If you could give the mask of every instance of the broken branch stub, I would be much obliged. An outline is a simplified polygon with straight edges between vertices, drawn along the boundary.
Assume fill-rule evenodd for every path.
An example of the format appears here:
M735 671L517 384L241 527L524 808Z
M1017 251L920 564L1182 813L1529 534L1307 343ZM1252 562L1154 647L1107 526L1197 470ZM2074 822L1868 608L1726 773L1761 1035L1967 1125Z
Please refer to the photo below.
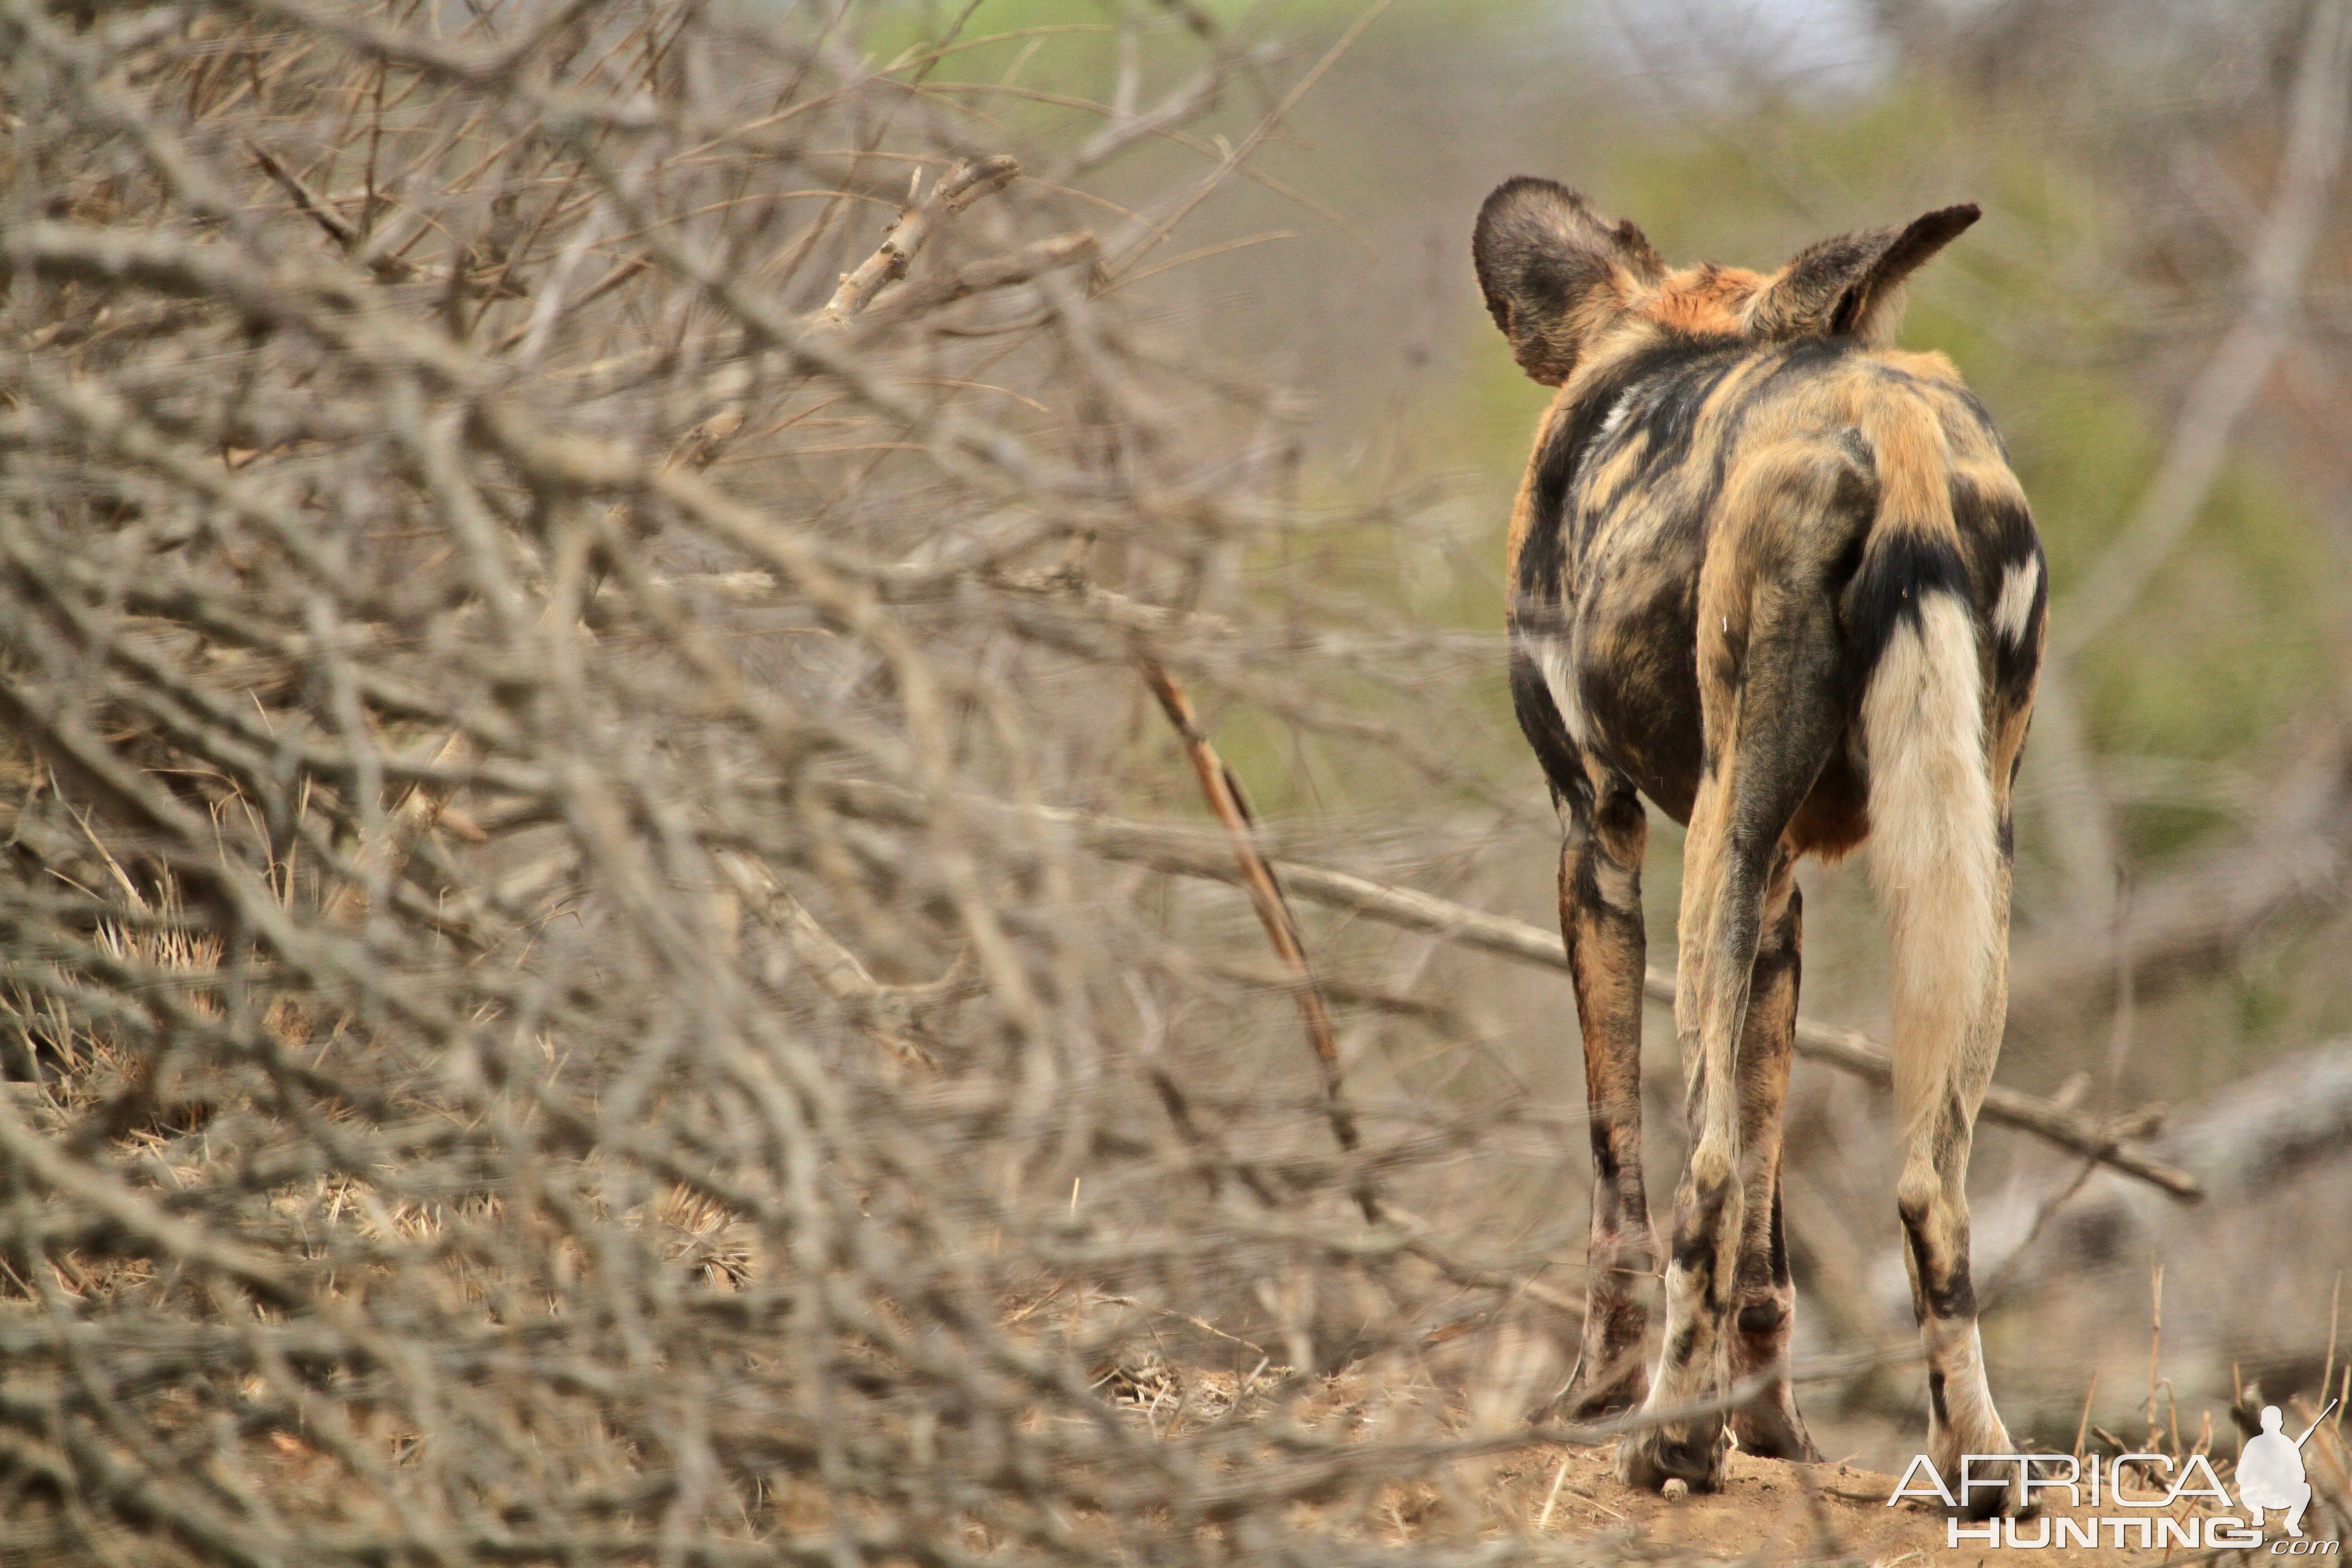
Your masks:
M838 329L866 310L884 289L906 277L913 259L922 250L941 220L960 213L979 197L1004 188L1021 172L1017 160L1000 154L975 162L957 163L919 202L911 198L873 253L852 272L844 275L833 297L807 321L815 329Z

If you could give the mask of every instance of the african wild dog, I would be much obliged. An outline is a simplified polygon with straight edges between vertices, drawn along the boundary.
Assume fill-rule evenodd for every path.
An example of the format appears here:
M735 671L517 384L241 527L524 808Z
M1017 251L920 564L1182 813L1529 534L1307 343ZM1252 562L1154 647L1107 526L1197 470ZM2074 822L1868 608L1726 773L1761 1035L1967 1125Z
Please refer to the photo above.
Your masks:
M1786 1373L1794 1305L1781 1220L1780 1116L1791 1059L1800 970L1800 857L1838 858L1869 837L1874 888L1893 925L1895 1083L1904 1162L1895 1195L1929 1369L1931 1456L1956 1485L1958 1455L2011 1451L1984 1381L1969 1273L1964 1181L1975 1114L1993 1068L2005 1008L2012 787L2045 631L2045 565L2025 501L1987 414L1944 356L1890 348L1904 279L1977 218L1972 205L1817 244L1769 276L1706 265L1671 272L1633 223L1608 224L1558 184L1519 177L1494 191L1477 218L1474 256L1486 303L1528 375L1559 390L1542 423L1509 531L1510 689L1564 824L1559 900L1582 1033L1596 1178L1582 1356L1564 1400L1570 1415L1685 1404L1736 1380ZM1675 1013L1694 1149L1675 1200L1662 1358L1653 1377L1642 1363L1647 1313L1636 1283L1658 1266L1640 1163L1639 1052L1645 939L1639 886L1646 822L1636 791L1686 826ZM1818 1458L1784 1377L1732 1414L1654 1428L1621 1445L1620 1470L1634 1485L1717 1484L1727 1426L1748 1452Z

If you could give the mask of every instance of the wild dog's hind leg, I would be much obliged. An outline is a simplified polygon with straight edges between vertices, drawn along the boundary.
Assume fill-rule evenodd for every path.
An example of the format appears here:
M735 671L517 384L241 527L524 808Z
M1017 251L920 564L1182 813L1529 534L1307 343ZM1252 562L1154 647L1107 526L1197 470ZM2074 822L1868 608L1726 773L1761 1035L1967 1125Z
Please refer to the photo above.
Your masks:
M1966 1454L2005 1454L2012 1451L2004 1426L1993 1405L1985 1373L1969 1262L1969 1224L1965 1185L1973 1118L1990 1074L1989 1055L1982 1073L1955 1073L1943 1087L1940 1104L1916 1136L1906 1136L1905 1163L1896 1189L1914 1304L1928 1363L1929 1455L1969 1511L1979 1518L2013 1510L2023 1500L2001 1486L1960 1497L1960 1458Z
M1727 1372L1735 1384L1763 1376L1772 1380L1762 1393L1731 1413L1731 1427L1744 1452L1805 1462L1821 1459L1798 1409L1788 1373L1796 1303L1785 1240L1780 1184L1783 1109L1793 1057L1794 1029L1801 980L1801 896L1796 883L1794 858L1783 851L1776 859L1764 899L1762 928L1739 1052L1744 1223L1733 1296Z
M2014 1450L1991 1399L1984 1366L1970 1267L1969 1212L1965 1189L1974 1120L1992 1074L2005 1014L2010 871L2004 856L1999 873L1990 975L1984 1002L1965 1045L1937 1084L1922 1084L1907 1095L1898 1074L1898 1108L1903 1117L1905 1162L1896 1190L1915 1310L1928 1363L1929 1454L1964 1507L1977 1518L2018 1511L2025 1500L2014 1482L1961 1495L1960 1458L1966 1454L2006 1454ZM2001 1467L1985 1467L1988 1477L2002 1476Z
M1581 1034L1594 1184L1588 1258L1587 1303L1578 1366L1558 1408L1569 1419L1587 1419L1640 1405L1647 1390L1644 1342L1648 1321L1647 1295L1658 1257L1642 1170L1641 1051L1646 941L1639 880L1646 838L1645 811L1630 784L1619 777L1596 777L1593 802L1580 811L1564 803L1565 835L1559 869L1559 913L1571 969Z
M1727 1380L1730 1315L1747 1215L1744 1122L1738 1060L1763 931L1767 890L1782 853L1781 836L1837 742L1844 721L1837 619L1824 587L1794 578L1752 582L1742 603L1702 579L1698 654L1707 753L1685 839L1675 1018L1686 1079L1685 1110L1695 1144L1677 1197L1666 1283L1665 1343L1644 1409L1654 1414L1711 1395ZM1655 1425L1620 1444L1619 1472L1630 1484L1655 1488L1676 1477L1703 1491L1719 1485L1726 1422L1719 1415Z

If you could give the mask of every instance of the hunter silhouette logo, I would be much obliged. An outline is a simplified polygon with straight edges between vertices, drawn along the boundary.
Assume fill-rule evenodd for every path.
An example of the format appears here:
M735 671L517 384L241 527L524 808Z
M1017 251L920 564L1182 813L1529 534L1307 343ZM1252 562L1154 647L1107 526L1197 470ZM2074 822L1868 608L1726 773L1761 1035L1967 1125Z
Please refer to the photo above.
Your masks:
M2290 1536L2302 1537L2300 1522L2311 1495L2300 1449L2320 1423L2315 1419L2300 1437L2290 1441L2282 1431L2282 1413L2276 1405L2267 1405L2261 1412L2262 1433L2247 1440L2237 1467L2241 1500L2253 1529L2262 1528L2265 1510L2287 1510L2285 1525ZM2324 1419L2337 1402L2331 1401L2320 1418Z
M2305 1540L2301 1521L2312 1495L2300 1450L2338 1403L2332 1400L2299 1438L2289 1439L2281 1430L2282 1415L2276 1405L2263 1408L2261 1433L2245 1442L2235 1476L2245 1521L2221 1511L2180 1517L2176 1505L2201 1498L2227 1510L2231 1497L2203 1452L2180 1458L2153 1452L2113 1456L1967 1454L1951 1486L1927 1455L1916 1455L1886 1504L1934 1500L1948 1510L1946 1546L2032 1550L2075 1546L2217 1552L2261 1548L2265 1511L2284 1511L2289 1538L2270 1543L2272 1555L2336 1555L2339 1542ZM1981 1511L1971 1495L1982 1489L2020 1498L2022 1514L1966 1521L1959 1516ZM2035 1492L2051 1493L2073 1508L2112 1509L2125 1511L2084 1518L2044 1509Z

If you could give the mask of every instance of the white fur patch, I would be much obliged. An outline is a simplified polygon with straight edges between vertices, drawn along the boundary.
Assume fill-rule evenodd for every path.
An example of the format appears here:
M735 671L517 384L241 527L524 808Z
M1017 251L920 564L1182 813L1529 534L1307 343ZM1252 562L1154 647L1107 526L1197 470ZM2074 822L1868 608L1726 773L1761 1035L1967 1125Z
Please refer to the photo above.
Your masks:
M2026 634L2037 590L2041 583L2042 568L2039 558L2029 558L2007 568L1992 616L1994 627L2004 639L2013 645L2021 643Z
M1924 1138L1990 1002L1995 976L1999 883L1997 826L1987 750L1975 627L1964 604L1940 591L1919 600L1916 622L1906 618L1895 626L1867 687L1861 710L1867 760L1872 880L1893 935L1895 1088L1906 1136Z
M1587 745L1587 720L1580 700L1575 672L1570 661L1567 638L1557 637L1542 637L1538 652L1538 664L1554 703L1571 741L1581 750Z
M1596 447L1605 443L1623 423L1629 414L1634 395L1629 391L1621 394L1601 425L1592 440L1592 445Z
M2010 1453L2007 1431L1992 1403L1984 1371L1979 1331L1975 1319L1959 1322L1926 1324L1922 1330L1931 1370L1942 1374L1946 1420L1935 1423L1931 1410L1931 1457L1956 1479L1959 1457L1968 1453ZM1999 1479L2000 1471L1988 1469L1983 1479Z

